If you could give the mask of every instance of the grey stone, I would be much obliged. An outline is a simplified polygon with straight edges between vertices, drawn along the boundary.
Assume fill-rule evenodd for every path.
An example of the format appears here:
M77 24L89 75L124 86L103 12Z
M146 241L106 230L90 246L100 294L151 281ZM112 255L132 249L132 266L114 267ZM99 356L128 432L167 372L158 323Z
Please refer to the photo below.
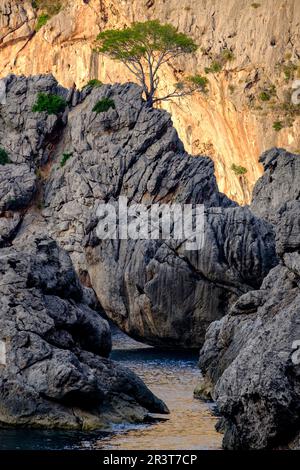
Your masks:
M200 366L207 382L212 384L212 394L222 415L223 447L230 449L259 449L279 447L299 448L300 388L300 361L297 349L300 343L300 271L299 267L300 231L300 202L291 200L295 195L293 185L290 192L285 195L286 202L276 213L276 244L281 263L271 270L264 280L260 290L248 292L237 300L230 313L217 322L212 323L208 329L205 342L200 354ZM288 175L295 164L295 160L291 155L286 171ZM276 172L282 172L282 166L278 161L278 167L274 169L274 181L278 180ZM284 182L279 182L279 192ZM257 185L262 189L261 180ZM275 159L270 159L270 164L274 163Z
M91 301L91 296L84 295L85 290L80 284L68 255L51 238L31 238L26 245L2 248L0 264L0 295L1 299L0 314L1 330L0 339L5 345L5 355L0 366L0 423L8 425L80 429L101 428L110 422L121 419L125 421L140 420L150 411L165 413L167 409L163 402L156 398L136 375L106 358L111 351L111 339L109 325L100 315L101 312L93 310L84 302L87 297Z

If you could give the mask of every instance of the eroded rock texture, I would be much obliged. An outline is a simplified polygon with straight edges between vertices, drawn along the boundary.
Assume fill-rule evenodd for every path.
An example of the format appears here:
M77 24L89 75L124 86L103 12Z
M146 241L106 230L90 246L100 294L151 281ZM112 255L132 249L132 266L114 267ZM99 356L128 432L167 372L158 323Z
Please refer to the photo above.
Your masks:
M67 124L53 159L57 161L62 153L72 153L65 167L58 169L55 164L44 184L43 214L54 237L58 239L70 253L83 279L88 276L107 315L127 333L150 344L172 347L200 347L207 327L212 320L223 316L232 302L242 293L258 287L269 270L276 262L272 229L267 223L253 216L247 208L240 208L218 191L212 161L206 157L193 158L186 154L168 113L146 107L139 87L130 85L105 86L95 89L77 106L70 111ZM97 238L95 228L98 221L95 213L100 201L116 204L119 196L126 196L129 203L187 203L204 204L206 208L205 239L202 249L197 251L186 251L182 245L182 240L157 241L135 240L102 241ZM114 101L116 108L96 115L92 110L96 102L106 96Z
M81 286L73 268L70 256L49 238L36 238L30 240L26 245L2 248L0 264L0 291L1 301L0 314L1 330L0 337L2 354L0 368L0 424L10 425L76 429L100 428L112 421L125 421L142 420L148 411L157 412L167 412L165 405L150 392L140 379L128 370L107 359L111 348L111 341L109 325L95 309L95 304L92 293Z
M1 194L0 241L3 266L3 325L8 331L2 341L7 340L7 357L11 362L0 370L5 380L14 381L16 393L7 394L3 385L3 422L72 427L98 427L108 415L113 419L142 419L146 410L166 411L163 404L153 396L135 376L103 357L109 349L105 323L96 316L95 309L99 308L92 294L81 287L66 253L57 247L56 242L69 253L81 280L87 287L93 287L105 313L127 333L148 343L168 347L198 347L202 344L207 326L227 313L235 301L243 294L254 297L266 275L278 262L275 252L274 231L270 223L256 216L247 208L239 207L218 191L212 161L204 155L194 159L186 153L167 112L147 108L141 97L141 90L133 84L87 88L82 92L61 88L52 76L22 77L8 76L5 80L6 102L0 106L1 132L1 146L8 154L11 162L0 166L0 179L6 189ZM205 205L205 238L203 247L196 251L186 251L181 240L142 240L104 241L97 238L96 227L99 222L96 213L99 203L108 202L116 204L120 195L135 203L196 203ZM56 115L31 112L40 91L61 95L68 103L66 110ZM18 366L15 348L9 349L10 339L22 333L36 336L20 344L23 366ZM114 100L115 108L99 114L93 113L93 106L104 97ZM25 356L26 348L31 356L42 354L41 359L27 364ZM27 398L21 402L29 408L19 412L19 390ZM53 376L53 367L62 369L61 375ZM29 304L35 307L28 316ZM12 371L20 371L17 377Z
M262 174L262 167L258 162L258 156L265 150L275 145L287 148L291 151L299 151L300 118L298 109L291 104L292 81L297 78L300 49L299 23L300 19L300 4L298 0L264 0L256 2L245 0L210 1L206 0L132 0L128 1L110 0L55 0L41 3L62 4L62 9L50 13L48 22L36 32L37 18L43 13L29 0L0 0L0 77L12 73L29 75L43 73L53 73L60 83L69 88L75 82L80 88L91 79L98 78L106 83L123 82L134 79L124 65L94 53L94 42L98 33L106 29L121 28L133 22L157 18L163 23L170 23L193 38L200 47L195 55L182 57L171 65L165 64L160 73L160 91L164 94L185 76L197 73L208 78L208 94L201 93L172 102L164 102L163 107L172 112L174 123L187 150L194 155L206 152L214 159L218 184L222 191L240 203L250 202L253 185ZM205 73L205 68L210 68L214 62L221 63L221 70L217 73ZM232 169L232 164L244 166L248 172L243 175L236 174ZM279 133L274 130L273 123L280 120L284 127ZM261 92L269 93L269 101L261 100Z
M47 231L69 252L82 281L93 287L106 314L127 333L150 344L172 347L199 347L203 342L206 329L210 322L223 316L235 300L243 293L259 287L266 274L276 263L273 231L269 224L256 217L246 208L240 208L219 191L215 180L213 163L209 157L192 158L184 150L167 112L147 107L142 99L140 88L133 84L86 88L82 93L61 88L52 76L39 76L30 78L10 76L5 79L7 104L2 106L2 144L11 156L12 164L2 166L0 170L8 188L3 197L3 245L16 235L15 225L21 223L16 239L21 241L28 232L35 235ZM202 248L196 251L186 251L181 240L137 240L103 241L96 236L97 217L96 213L99 203L106 202L116 204L119 196L126 196L129 203L192 203L205 205L205 239ZM32 106L41 91L59 94L70 104L64 113L48 116L46 112L33 114ZM104 97L114 100L115 108L99 114L93 112L94 105ZM21 165L27 165L22 182L22 187L18 184L17 173ZM21 209L34 196L32 207L24 213ZM11 192L18 201L14 204L5 202ZM6 209L15 209L19 218L15 219ZM15 172L15 177L6 179L9 172ZM68 155L67 161L61 166L63 155Z
M222 416L220 427L225 433L223 443L224 447L231 449L241 448L246 449L269 448L284 446L299 447L300 389L300 362L299 358L300 330L300 206L298 198L300 176L299 165L300 158L277 149L273 149L262 157L267 171L255 188L253 206L256 210L276 222L276 247L280 262L265 278L259 290L249 292L239 298L228 315L209 327L204 345L200 354L200 366L205 375L205 383L212 382L212 395L216 400ZM264 207L268 200L268 206Z

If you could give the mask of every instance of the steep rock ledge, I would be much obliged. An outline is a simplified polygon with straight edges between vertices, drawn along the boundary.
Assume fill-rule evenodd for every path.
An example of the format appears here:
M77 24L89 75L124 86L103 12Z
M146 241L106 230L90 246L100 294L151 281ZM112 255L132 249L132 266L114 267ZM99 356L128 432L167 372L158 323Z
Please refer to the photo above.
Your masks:
M212 395L216 400L220 411L223 417L218 427L225 433L223 442L224 448L235 449L255 449L281 447L299 448L300 396L299 368L300 318L299 304L300 298L300 254L300 206L299 201L300 157L279 149L274 149L261 157L267 171L254 190L254 199L252 205L255 211L273 221L276 232L276 248L281 263L270 271L259 290L249 292L238 299L228 315L217 322L212 323L207 332L205 343L200 354L200 366L205 376L204 382L198 390L207 390L209 382Z
M243 293L258 288L268 271L277 263L274 245L274 236L271 225L256 217L246 208L239 207L218 191L212 161L207 157L193 158L186 153L167 112L148 108L142 99L140 88L133 84L86 88L82 93L60 87L52 76L21 77L9 76L5 79L7 103L1 107L1 143L11 156L12 164L1 167L0 171L17 170L19 163L27 165L32 174L36 174L36 197L26 212L17 203L5 209L15 209L22 222L17 234L12 227L12 235L18 242L28 234L50 233L70 254L81 279L88 285L92 285L106 314L127 333L150 344L163 346L196 348L202 345L206 329L210 322L226 314L232 303ZM98 240L95 231L97 223L96 211L100 202L116 203L119 195L127 196L129 202L149 204L156 202L200 204L205 205L205 238L203 247L197 251L184 250L183 240ZM32 113L32 106L41 91L59 94L70 104L63 114L49 116L45 113ZM96 102L104 97L114 100L115 108L100 114L92 112ZM3 217L7 224L5 235L12 225L11 214L6 210ZM10 193L17 194L16 179L12 177ZM64 166L60 164L63 155L70 155Z
M163 22L170 22L186 33L192 36L199 45L199 50L195 58L185 58L171 67L166 66L161 74L162 88L166 89L185 74L199 73L204 75L204 69L219 59L223 51L230 51L233 59L227 62L219 73L209 73L209 94L164 104L166 110L171 111L175 125L188 152L195 155L206 153L214 159L217 179L221 191L240 203L250 202L253 185L262 173L262 168L258 161L259 154L271 147L280 146L294 152L299 151L299 110L291 106L292 79L299 78L300 39L299 34L300 5L298 0L281 1L265 0L254 2L247 0L230 0L219 2L203 0L191 1L134 0L121 2L112 0L62 1L63 8L36 33L35 27L39 13L29 0L2 0L0 7L0 77L12 73L22 74L53 73L63 86L71 87L74 82L81 88L89 79L97 77L104 82L113 82L131 79L123 66L93 53L94 40L99 31L108 28L122 27L134 21L157 18ZM232 164L244 166L248 172L241 176L231 170ZM281 120L285 128L277 132L273 129L273 123ZM272 90L267 102L259 98L264 91Z
M70 258L54 241L48 238L31 238L24 244L1 249L0 272L1 277L0 288L1 301L0 316L1 329L0 340L2 352L0 366L0 425L6 425L74 429L85 429L102 428L114 422L142 421L148 411L165 413L167 409L163 403L153 395L135 374L106 358L111 350L110 330L108 324L95 309L94 294L81 286L73 268Z

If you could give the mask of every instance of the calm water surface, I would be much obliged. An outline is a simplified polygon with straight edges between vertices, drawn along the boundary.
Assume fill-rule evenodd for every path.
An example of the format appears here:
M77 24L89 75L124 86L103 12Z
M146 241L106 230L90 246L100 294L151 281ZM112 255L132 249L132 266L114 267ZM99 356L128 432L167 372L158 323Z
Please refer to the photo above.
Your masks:
M94 432L90 433L29 430L0 430L0 449L115 449L143 449L148 450L171 449L220 449L222 436L215 431L214 427L217 419L213 412L213 406L193 398L193 391L199 379L199 372L196 354L172 351L161 351L136 342L118 331L114 331L113 340L113 351L111 357L136 372L156 395L164 400L170 410L170 415L161 416L162 420L151 424L124 426L115 426L111 432Z

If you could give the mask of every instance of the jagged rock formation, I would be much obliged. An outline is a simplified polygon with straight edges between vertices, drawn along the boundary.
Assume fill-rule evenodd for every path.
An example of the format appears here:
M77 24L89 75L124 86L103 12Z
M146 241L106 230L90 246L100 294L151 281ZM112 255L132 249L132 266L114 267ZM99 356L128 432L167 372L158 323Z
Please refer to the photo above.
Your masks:
M73 268L70 257L49 238L34 238L19 246L2 248L0 265L1 283L0 289L1 301L0 316L1 328L0 339L2 354L0 366L0 421L1 425L34 426L52 428L82 429L101 428L111 422L142 420L148 411L166 413L166 406L150 392L140 379L131 372L106 358L111 350L110 330L107 322L99 315L93 293L88 289L81 286Z
M265 152L260 158L260 162L264 165L264 173L255 186L253 193L253 200L251 204L251 211L258 216L263 218L276 225L278 220L281 216L280 209L284 202L299 200L300 196L299 180L298 175L300 175L300 160L299 155L294 155L282 149L275 148L270 151Z
M276 149L263 156L270 187L258 182L253 210L264 215L262 204L276 192L275 181L281 182L287 172L290 192L281 191L285 204L279 211L276 200L268 211L269 221L276 220L278 265L274 244L274 232L270 223L254 215L249 208L239 207L218 191L211 160L206 157L193 158L186 154L167 112L148 108L141 98L141 90L133 84L87 88L82 92L61 88L52 76L21 77L9 76L5 80L6 102L0 106L1 146L8 154L10 162L0 166L0 179L3 183L0 202L1 283L0 338L1 421L13 424L76 428L98 427L112 420L144 419L146 411L167 411L137 377L105 358L110 348L108 326L95 312L100 307L91 291L80 285L67 254L44 234L51 235L70 254L82 281L89 287L93 287L107 315L126 332L147 342L166 346L195 347L201 345L207 327L212 320L220 319L209 328L200 362L207 378L215 385L213 393L224 416L225 447L257 448L277 445L297 437L299 409L299 366L292 362L293 342L298 340L299 254L299 209L297 187L299 176L298 157ZM105 202L115 203L121 194L134 203L172 202L205 204L205 243L198 251L185 251L181 242L171 240L99 240L96 232L98 203ZM48 116L46 112L34 113L32 107L40 91L59 94L68 104L64 112ZM92 111L96 102L104 96L113 100L116 108L97 114ZM286 435L286 421L291 425ZM69 156L61 165L63 155Z
M273 149L261 158L266 167L266 173L258 183L254 191L253 207L258 212L266 216L275 223L277 252L281 263L270 271L259 290L249 292L239 298L228 315L211 325L208 330L205 343L200 354L200 366L205 376L204 384L200 389L207 391L209 381L212 395L216 400L220 411L223 417L219 426L225 432L223 442L224 448L235 449L239 448L246 449L271 448L281 446L299 447L300 387L300 361L299 357L300 331L299 291L300 281L300 205L298 200L300 174L299 157L278 149ZM265 202L269 205L264 209Z
M173 104L169 103L163 105L172 112L174 123L187 150L193 154L206 153L214 159L217 179L221 191L241 203L250 202L252 186L263 171L257 159L263 151L275 145L284 147L295 152L299 152L299 109L291 104L292 80L299 77L299 35L300 5L298 0L278 3L278 0L263 0L256 2L245 0L230 0L223 2L200 0L196 2L171 0L167 2L160 0L135 0L123 2L113 0L61 1L63 8L55 15L37 33L35 29L40 11L32 7L32 1L2 0L0 7L0 77L12 72L22 74L53 73L63 86L71 87L74 81L81 88L89 79L97 77L107 83L129 79L125 67L93 53L93 43L98 32L106 28L121 27L133 21L158 18L162 21L170 22L186 33L191 35L200 46L195 58L185 58L171 67L166 66L161 75L162 86L164 90L185 74L199 73L205 76L204 69L219 61L223 67L221 71L208 74L209 90L207 95L200 94ZM248 172L244 175L235 174L231 168L232 164L244 166ZM278 121L285 127L277 133L272 125ZM226 51L230 51L230 60L226 60Z
M58 86L53 77L40 76L27 79L10 76L6 79L7 105L2 107L2 144L10 154L13 164L4 167L19 168L15 160L27 162L32 174L37 173L35 185L36 197L34 206L24 214L19 203L15 206L23 222L16 236L11 217L7 215L6 239L10 230L18 241L29 231L33 234L43 233L46 229L70 254L82 281L93 287L106 314L127 333L146 342L167 347L201 347L206 329L210 322L223 316L240 294L258 287L267 273L276 263L273 232L269 224L253 216L247 208L240 208L217 190L212 161L206 157L193 158L187 155L167 113L147 107L141 97L141 89L133 84L88 88L82 93L69 91ZM116 203L120 195L127 197L129 202L149 204L167 202L205 204L205 244L197 251L184 250L183 240L99 240L95 230L98 222L96 211L100 202ZM34 113L30 110L40 90L60 94L69 102L71 108L61 115L49 116L45 113ZM97 115L92 110L96 102L106 96L114 101L116 108ZM71 156L62 168L60 163L63 153Z

